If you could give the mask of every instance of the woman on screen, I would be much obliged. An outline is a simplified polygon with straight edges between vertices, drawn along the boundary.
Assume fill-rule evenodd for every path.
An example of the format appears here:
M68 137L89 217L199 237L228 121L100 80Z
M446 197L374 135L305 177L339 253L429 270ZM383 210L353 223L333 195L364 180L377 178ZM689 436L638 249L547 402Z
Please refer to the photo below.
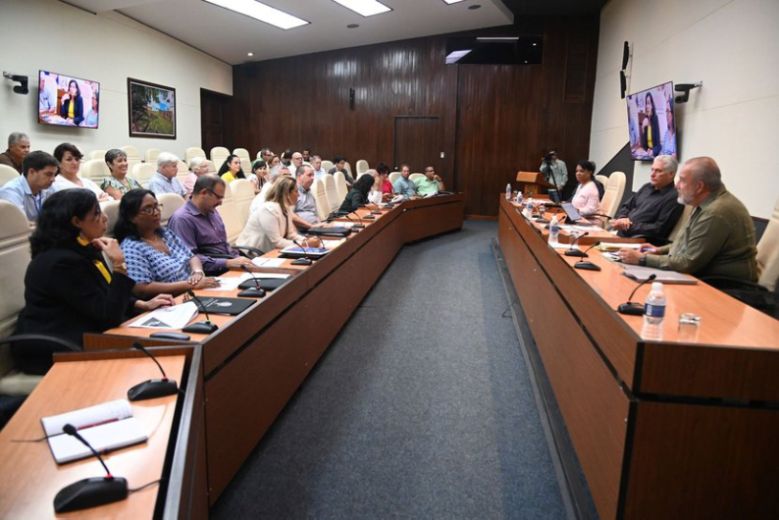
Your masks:
M70 79L68 86L68 91L62 96L61 101L60 116L76 126L80 125L84 118L84 114L83 99L81 95L80 89L76 80Z
M594 179L595 164L591 161L586 160L582 160L577 163L576 170L576 178L579 183L575 192L572 203L582 216L586 217L594 215L598 212L600 201L599 191Z
M118 325L128 318L132 310L145 311L174 303L171 295L160 295L148 301L135 300L131 295L134 282L127 275L124 255L116 240L104 237L107 227L107 221L93 192L85 189L71 189L55 193L44 202L35 230L30 238L31 259L25 275L25 308L21 311L15 330L16 334L36 333L60 338L80 347L84 333L91 332L98 333ZM14 343L12 350L17 364L25 373L42 374L52 365L52 352L68 350L62 346L44 341L32 340Z
M659 125L655 103L651 92L647 92L645 98L644 113L644 117L641 122L641 145L648 155L653 157L659 155L662 144L660 138L660 134Z

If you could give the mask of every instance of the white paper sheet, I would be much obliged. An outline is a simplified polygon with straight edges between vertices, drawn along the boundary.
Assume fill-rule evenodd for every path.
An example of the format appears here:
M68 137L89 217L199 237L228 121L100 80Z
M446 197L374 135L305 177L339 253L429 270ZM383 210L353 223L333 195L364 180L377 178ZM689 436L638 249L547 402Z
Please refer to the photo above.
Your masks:
M149 313L143 315L128 325L131 327L140 328L170 329L181 329L188 324L191 319L197 314L197 307L194 302L191 301L173 306L159 308Z

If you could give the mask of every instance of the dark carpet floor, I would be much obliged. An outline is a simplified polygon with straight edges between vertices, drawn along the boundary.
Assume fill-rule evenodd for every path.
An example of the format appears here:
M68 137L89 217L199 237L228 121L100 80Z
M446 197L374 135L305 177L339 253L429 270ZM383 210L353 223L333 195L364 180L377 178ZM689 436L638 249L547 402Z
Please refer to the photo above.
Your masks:
M480 518L565 518L565 510L511 317L502 317L508 306L489 243L496 236L496 222L466 222L463 230L404 247L258 447L254 451L210 513L213 518Z

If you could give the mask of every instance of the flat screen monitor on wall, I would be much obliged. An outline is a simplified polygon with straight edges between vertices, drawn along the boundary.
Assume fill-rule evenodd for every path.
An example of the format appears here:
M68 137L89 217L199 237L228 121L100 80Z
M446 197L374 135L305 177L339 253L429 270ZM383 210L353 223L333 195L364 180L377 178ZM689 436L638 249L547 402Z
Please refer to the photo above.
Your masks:
M677 144L673 99L673 82L668 82L657 86L628 95L627 100L628 123L631 154L634 160L651 161L657 156L663 154L677 157Z
M70 126L97 129L99 120L99 82L87 80L43 70L39 71L39 89L38 120L41 124L60 126Z

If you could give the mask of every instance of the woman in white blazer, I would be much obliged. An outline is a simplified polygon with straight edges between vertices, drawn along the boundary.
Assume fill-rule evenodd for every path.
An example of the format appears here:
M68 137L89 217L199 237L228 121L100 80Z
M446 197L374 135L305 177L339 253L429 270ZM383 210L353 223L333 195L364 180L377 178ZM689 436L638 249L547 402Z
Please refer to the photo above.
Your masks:
M291 246L296 242L301 243L304 237L298 233L292 219L292 215L298 195L296 183L291 177L279 177L274 183L268 192L264 204L250 215L246 225L239 236L237 243L243 246L250 246L266 252ZM306 239L307 244L312 247L320 243L315 239Z

